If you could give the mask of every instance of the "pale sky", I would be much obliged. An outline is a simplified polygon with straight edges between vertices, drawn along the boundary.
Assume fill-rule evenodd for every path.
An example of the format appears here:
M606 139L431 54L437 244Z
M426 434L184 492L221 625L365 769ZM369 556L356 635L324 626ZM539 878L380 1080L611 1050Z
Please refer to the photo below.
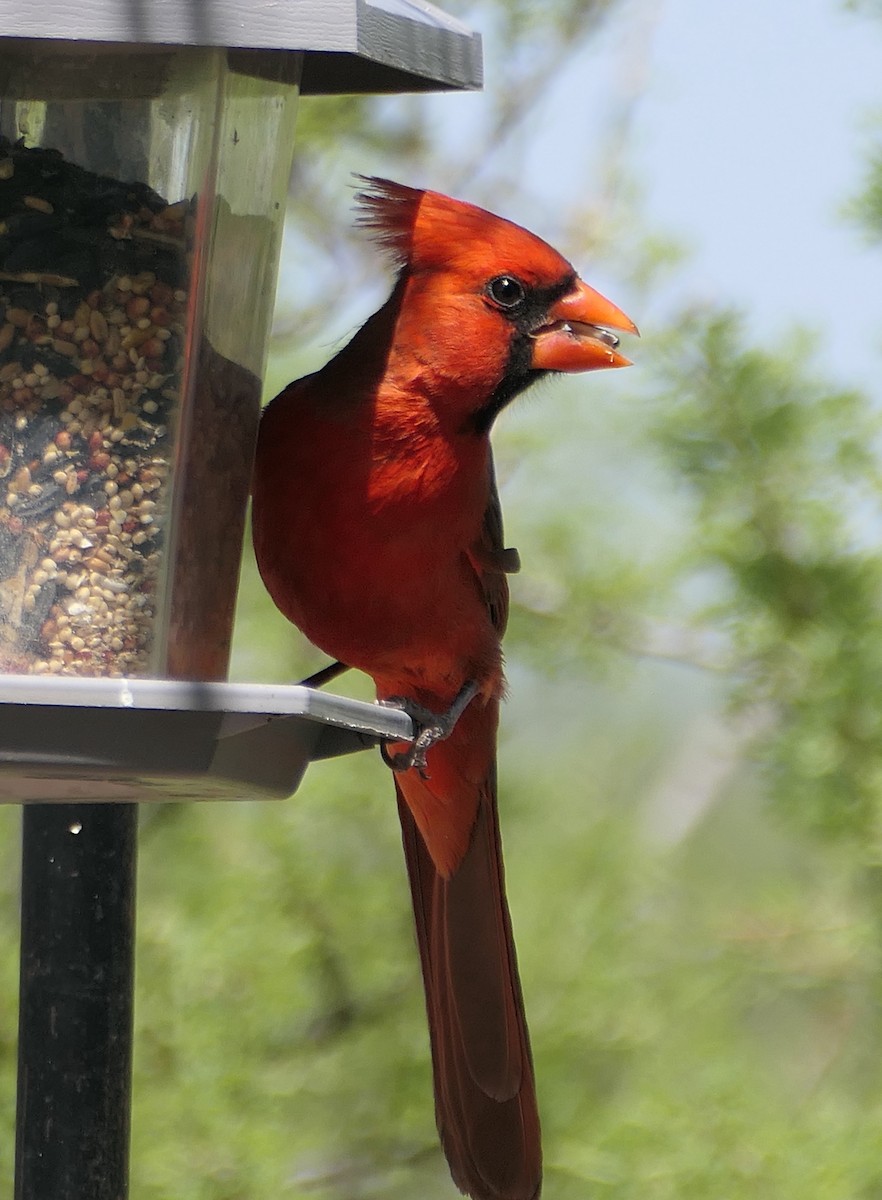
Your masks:
M551 210L557 198L593 186L592 163L602 158L606 127L623 94L639 93L628 151L636 179L644 189L645 217L656 232L672 234L694 252L677 279L677 296L735 303L750 316L752 334L771 343L796 323L818 330L824 362L841 382L875 381L882 359L882 247L871 249L840 213L858 186L870 112L882 109L882 21L848 12L841 0L632 0L561 76L517 137L525 191L542 191ZM432 101L447 153L481 123L486 107L483 97L444 95ZM491 30L484 29L488 89L505 86L505 64L496 60ZM525 206L515 191L504 198L506 214L540 230L544 214ZM480 29L481 6L478 0L470 19Z
M639 161L647 181L647 205L655 221L681 235L696 251L682 281L691 290L721 300L732 299L750 315L754 335L772 340L796 321L817 330L824 363L841 381L876 381L882 361L882 247L868 248L859 231L841 219L841 209L859 185L869 111L882 108L882 21L856 16L832 0L663 0L652 46L650 87L637 124Z

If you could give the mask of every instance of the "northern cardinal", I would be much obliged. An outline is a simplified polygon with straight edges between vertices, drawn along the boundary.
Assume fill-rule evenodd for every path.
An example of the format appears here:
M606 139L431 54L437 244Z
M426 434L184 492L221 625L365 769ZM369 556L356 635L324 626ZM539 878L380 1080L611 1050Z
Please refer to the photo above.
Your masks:
M505 549L488 434L498 413L520 392L548 372L575 372L628 365L610 328L637 333L626 314L581 281L570 263L529 231L470 204L382 179L367 179L359 197L359 222L373 233L399 270L391 297L324 368L288 386L265 410L260 427L253 492L253 536L260 573L276 605L318 648L373 677L378 699L404 705L422 730L417 746L386 749L394 774L424 982L433 1062L436 1121L454 1182L474 1200L534 1200L541 1188L541 1146L532 1061L504 886L496 795L496 745L499 705L504 688L500 642L509 609L506 574L517 569L517 552Z

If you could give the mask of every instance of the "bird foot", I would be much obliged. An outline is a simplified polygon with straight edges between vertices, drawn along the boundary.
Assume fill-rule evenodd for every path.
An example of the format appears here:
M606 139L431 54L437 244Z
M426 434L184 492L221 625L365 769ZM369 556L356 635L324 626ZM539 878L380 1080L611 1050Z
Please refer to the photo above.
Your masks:
M379 703L402 710L411 718L417 728L416 735L408 750L392 755L384 744L380 746L381 757L394 772L400 772L415 768L424 775L427 764L426 754L437 742L446 739L453 730L462 713L477 693L478 687L477 682L469 680L465 683L448 709L441 713L436 713L403 696L390 697Z

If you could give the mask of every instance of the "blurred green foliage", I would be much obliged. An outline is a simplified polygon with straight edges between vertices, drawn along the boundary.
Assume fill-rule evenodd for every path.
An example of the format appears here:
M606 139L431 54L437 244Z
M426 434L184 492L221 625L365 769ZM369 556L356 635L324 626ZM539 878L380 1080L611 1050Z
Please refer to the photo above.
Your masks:
M545 1132L548 1200L755 1200L881 1200L880 984L882 717L877 411L870 399L820 379L804 339L773 353L749 343L735 314L692 308L669 313L639 348L640 372L553 384L501 421L496 451L509 538L523 552L507 646L511 691L500 745L502 806L509 888L533 1039ZM150 806L141 824L132 1200L343 1200L453 1197L433 1126L428 1046L395 809L386 768L367 754L314 767L296 796L286 804ZM299 293L281 307L267 394L328 356L328 309L375 286L376 259L348 234L348 170L375 155L385 171L416 179L431 158L433 180L468 181L468 195L503 210L514 167L500 147L554 71L595 35L616 4L484 0L477 15L508 74L488 91L486 129L462 162L440 146L423 100L325 99L304 103L292 204ZM610 250L605 205L555 214L574 260L587 248L626 280L638 318L662 277L676 271L679 251L641 218L639 194L620 155L605 178L628 251ZM291 681L324 661L273 611L246 550L233 659L234 678ZM0 1115L10 1148L14 1095L18 812L0 810ZM860 211L882 230L882 201L870 175ZM0 1187L11 1192L12 1153L0 1154ZM367 698L364 680L340 685Z
M881 518L878 470L879 418L863 395L830 388L811 371L811 351L806 339L798 338L789 352L775 354L746 347L732 314L692 317L667 344L657 400L659 444L696 500L696 519L690 553L695 569L716 571L720 583L713 605L704 615L725 633L741 701L767 704L765 746L773 793L782 799L795 819L825 832L850 833L872 860L878 858L882 772L882 648L878 622L882 603L882 557L873 539Z
M852 219L863 231L870 241L878 243L882 238L882 110L877 110L868 121L868 133L863 170L863 184L860 191L852 198L847 210ZM878 23L882 18L882 0L849 0L848 7L853 9L859 14L877 22L872 32L878 37L880 27Z
M882 237L882 148L877 141L870 153L865 173L865 181L863 190L850 207L851 215L862 225L869 239L878 242Z

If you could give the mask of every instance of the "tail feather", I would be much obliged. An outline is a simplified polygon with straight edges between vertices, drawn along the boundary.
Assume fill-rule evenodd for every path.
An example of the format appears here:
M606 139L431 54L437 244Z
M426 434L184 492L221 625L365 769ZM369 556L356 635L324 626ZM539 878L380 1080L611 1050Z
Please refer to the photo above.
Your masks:
M404 848L412 894L431 1039L437 1125L455 1184L475 1200L537 1200L541 1186L540 1134L531 1055L504 885L497 816L494 768L482 789L470 843L458 868L446 879L437 871L401 790L397 787Z

